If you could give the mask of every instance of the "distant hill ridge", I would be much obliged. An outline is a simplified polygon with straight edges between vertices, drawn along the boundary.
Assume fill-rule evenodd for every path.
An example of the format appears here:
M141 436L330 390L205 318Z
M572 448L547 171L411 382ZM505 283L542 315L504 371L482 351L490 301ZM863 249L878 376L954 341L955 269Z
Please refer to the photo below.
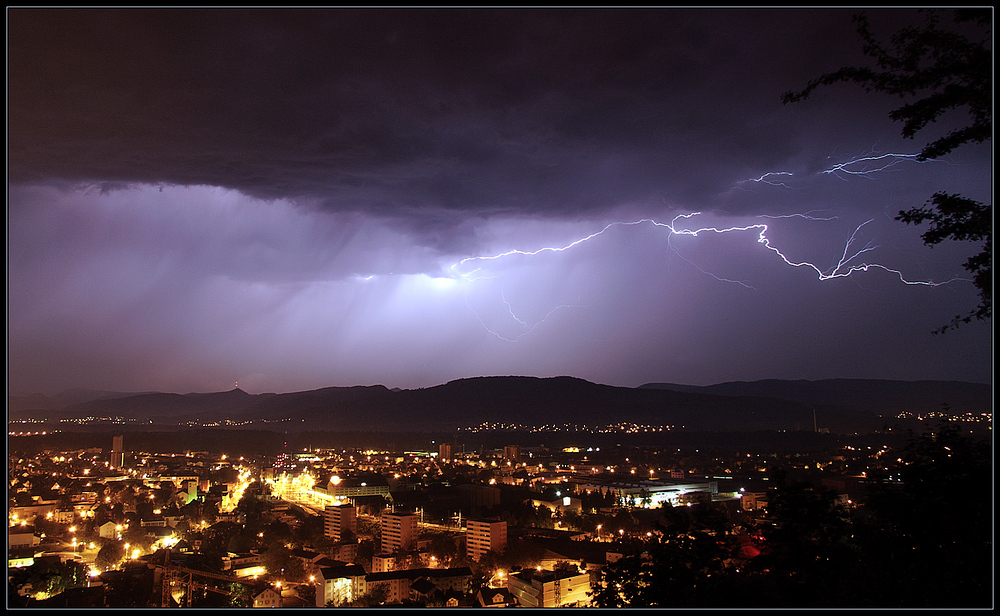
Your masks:
M827 404L866 412L907 411L925 413L942 410L945 405L954 413L987 411L992 409L992 385L957 381L941 381L929 380L907 381L868 379L786 380L769 380L728 382L707 386L694 386L664 383L651 383L640 386L641 388L703 393L717 395L775 397L812 404Z
M904 410L922 414L948 406L952 412L988 412L992 410L991 385L948 381L907 381L844 379L813 381L768 380L696 386L654 382L635 388L601 385L573 377L494 376L460 379L437 386L410 390L389 389L381 385L327 388L289 393L250 394L239 389L201 394L94 392L79 390L50 398L39 396L8 399L10 420L29 417L50 419L115 416L134 418L141 422L165 425L192 422L269 420L284 421L287 430L449 430L491 422L530 426L559 425L604 426L618 421L705 431L810 430L814 425L838 432L868 431L882 426L884 419Z

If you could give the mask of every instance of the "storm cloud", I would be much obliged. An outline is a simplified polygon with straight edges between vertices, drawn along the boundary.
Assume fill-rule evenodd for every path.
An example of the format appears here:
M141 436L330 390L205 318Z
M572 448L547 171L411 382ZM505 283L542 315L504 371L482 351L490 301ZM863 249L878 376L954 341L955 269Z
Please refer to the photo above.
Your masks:
M930 378L989 381L992 373L990 327L980 322L940 337L929 334L977 301L961 267L973 245L923 246L919 229L891 220L899 210L924 203L938 189L991 199L991 148L967 145L947 159L916 163L911 154L963 117L947 118L913 142L887 116L899 101L846 86L831 87L796 105L781 105L781 94L842 65L866 63L848 10L820 9L8 9L8 378L10 393L57 392L69 387L124 390L213 391L238 386L254 393L363 383L415 388L483 374L570 375L627 387L658 380L696 384L767 378ZM869 10L874 25L885 35L920 18L915 10ZM824 280L846 256L862 250L848 265L877 264L881 267ZM745 230L686 234L702 227Z

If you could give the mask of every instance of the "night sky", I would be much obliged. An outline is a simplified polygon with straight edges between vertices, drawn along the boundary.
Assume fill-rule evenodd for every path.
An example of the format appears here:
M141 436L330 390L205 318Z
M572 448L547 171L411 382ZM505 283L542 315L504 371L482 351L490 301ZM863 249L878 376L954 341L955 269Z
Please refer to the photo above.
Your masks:
M652 381L704 385L733 380L856 378L992 381L991 323L976 322L939 336L931 332L975 307L978 296L961 264L980 247L956 241L926 248L919 228L892 220L900 210L923 204L938 190L986 201L992 200L991 144L962 146L945 159L920 163L913 158L924 144L967 120L960 112L907 140L887 113L904 102L847 84L821 88L807 101L783 106L780 95L840 66L868 64L848 10L807 9L139 10L8 9L8 388L11 395L54 394L69 388L189 393L242 389L253 394L358 385L417 388L480 375L577 376L597 383L633 387ZM912 9L867 11L882 38L919 17Z

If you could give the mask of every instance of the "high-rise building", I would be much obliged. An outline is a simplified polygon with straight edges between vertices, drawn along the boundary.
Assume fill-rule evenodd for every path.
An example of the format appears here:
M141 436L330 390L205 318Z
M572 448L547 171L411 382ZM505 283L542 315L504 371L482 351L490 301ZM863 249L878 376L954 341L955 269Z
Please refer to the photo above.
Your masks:
M441 443L439 446L439 457L438 455L440 461L448 461L452 459L453 455L453 447L451 443Z
M505 459L515 464L519 463L521 458L521 451L519 445L509 445L504 447L504 459Z
M396 551L406 551L415 548L418 533L418 515L414 513L394 513L387 509L382 512L381 519L381 553L389 553Z
M329 505L324 508L324 536L331 539L336 542L344 541L345 535L345 531L349 531L352 537L356 537L357 533L357 509L352 505Z
M507 544L507 522L499 519L469 519L467 523L466 542L466 550L468 558L478 562L485 553L491 551L498 553L503 551Z
M125 453L123 447L123 435L114 435L112 439L112 448L110 464L112 469L123 469L125 465Z

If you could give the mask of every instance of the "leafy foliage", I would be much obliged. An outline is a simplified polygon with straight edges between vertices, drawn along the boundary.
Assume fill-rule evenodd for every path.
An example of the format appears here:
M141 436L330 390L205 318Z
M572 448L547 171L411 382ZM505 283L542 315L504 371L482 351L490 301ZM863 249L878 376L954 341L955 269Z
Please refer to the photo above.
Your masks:
M986 605L992 598L992 538L993 520L992 499L987 491L992 484L992 456L988 444L965 438L953 424L942 423L938 428L918 436L912 435L901 457L903 462L893 471L898 480L880 483L869 499L870 516L855 527L873 564L868 569L868 578L883 585L891 581L892 587L906 596L906 606L937 607L944 605L971 607ZM899 598L889 598L886 603L899 602Z
M428 553L437 559L438 563L442 566L446 566L458 557L458 546L454 537L447 533L439 532L429 532L420 538L428 540Z
M389 594L388 584L383 583L368 584L368 593L354 599L347 607L379 607L387 601ZM336 607L329 605L328 603L328 607Z
M971 10L955 10L953 16L955 25L971 24L985 31L976 40L958 30L941 27L938 11L925 11L926 20L923 25L905 27L891 37L891 50L878 41L872 32L867 17L861 13L853 17L862 40L864 53L875 60L878 69L866 67L845 67L812 80L802 91L784 93L783 102L796 102L807 98L819 86L843 82L851 82L862 86L867 92L880 92L905 98L923 95L921 99L904 105L890 113L890 119L904 122L902 136L910 138L948 111L966 107L970 116L970 123L926 145L919 155L920 161L937 158L968 142L984 142L992 137L992 53L988 44L991 38L991 13L989 9Z
M55 562L38 561L30 566L11 569L8 577L9 589L15 592L24 587L30 588L31 594L49 597L56 595L68 589L84 587L88 579L86 566L75 561Z
M727 601L739 601L739 597L718 591L743 563L738 554L738 545L715 510L701 505L694 507L664 508L664 518L652 538L614 563L602 568L602 582L593 586L592 601L596 607L714 607L727 606Z
M118 565L126 556L124 544L115 540L114 542L109 542L102 546L95 557L95 566L100 569L104 570L116 568Z
M153 578L152 571L144 569L135 571L129 571L108 581L105 585L105 606L112 608L149 608L153 597Z
M967 124L925 145L917 158L927 160L944 156L963 144L988 142L992 136L992 91L991 8L953 10L951 27L942 25L939 10L926 11L923 25L904 27L891 37L891 47L877 41L864 14L854 16L865 54L875 61L877 68L848 66L814 79L801 91L784 93L782 100L786 103L800 101L810 96L816 88L841 82L855 83L868 91L915 99L890 112L890 119L903 122L902 136L913 139L918 132L948 113L964 109L969 117ZM965 316L956 316L950 324L935 331L942 333L975 319L986 320L992 316L992 205L939 191L923 206L901 211L895 219L910 225L931 221L931 228L922 236L926 245L932 246L945 240L983 242L983 248L962 266L974 275L973 282L979 292L980 304Z
M894 464L889 464L884 478L876 478L863 505L848 510L833 492L808 483L791 482L777 474L778 487L769 492L766 523L749 534L733 535L712 508L665 508L663 521L650 540L629 550L620 560L602 567L600 583L592 585L592 602L596 607L797 608L972 608L992 605L992 461L988 445L964 436L953 425L946 424L911 441ZM747 540L753 540L759 550L743 551Z
M973 283L979 291L980 304L965 316L957 315L950 324L938 329L937 334L956 328L962 323L969 323L974 319L985 320L992 317L992 243L991 239L992 221L992 206L954 194L938 192L927 202L934 207L916 207L899 213L896 219L909 224L920 224L929 220L932 226L922 235L925 245L936 245L945 240L984 242L982 250L968 259L962 266L973 275Z

